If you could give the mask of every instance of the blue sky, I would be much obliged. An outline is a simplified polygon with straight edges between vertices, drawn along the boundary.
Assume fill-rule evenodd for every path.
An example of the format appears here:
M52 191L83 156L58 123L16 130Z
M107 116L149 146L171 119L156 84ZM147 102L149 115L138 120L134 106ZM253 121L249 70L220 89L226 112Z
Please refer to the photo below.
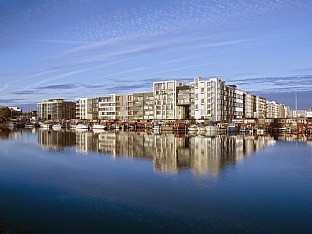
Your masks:
M62 1L42 0L32 1L0 0L0 105L26 107L30 104L51 98L62 98L73 100L79 97L94 97L103 96L113 93L127 93L151 91L153 81L178 79L189 82L197 75L205 78L218 77L225 80L227 84L236 84L239 88L294 107L295 91L298 96L299 108L311 108L312 100L312 1L282 0L245 1L175 0L168 1L158 0L108 0Z

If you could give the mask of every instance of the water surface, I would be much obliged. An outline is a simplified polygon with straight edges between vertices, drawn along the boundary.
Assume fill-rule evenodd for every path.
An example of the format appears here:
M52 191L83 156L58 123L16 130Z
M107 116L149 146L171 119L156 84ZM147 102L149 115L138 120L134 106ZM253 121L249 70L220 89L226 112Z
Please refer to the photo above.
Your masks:
M309 233L312 229L312 149L310 139L306 137L286 136L219 136L215 137L174 135L175 134L155 135L150 133L124 132L61 131L33 130L25 130L0 132L0 180L1 184L0 203L0 214L5 217L4 222L12 230L20 226L33 229L33 233L212 233L218 232L229 233Z

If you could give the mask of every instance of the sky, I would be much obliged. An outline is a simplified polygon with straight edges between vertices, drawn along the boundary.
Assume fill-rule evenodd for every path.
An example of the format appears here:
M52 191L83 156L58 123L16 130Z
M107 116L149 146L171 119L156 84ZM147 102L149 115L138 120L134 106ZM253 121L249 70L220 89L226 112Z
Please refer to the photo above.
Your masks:
M197 75L207 79L215 77L225 80L226 84L236 84L238 88L295 108L295 92L298 97L298 109L309 109L312 105L312 0L305 0L244 0L167 0L74 0L70 1L52 0L0 0L0 106L18 106L24 109L36 108L34 104L45 99L62 98L69 100L85 97L98 97L116 93L150 92L154 81L169 80L179 80L191 83Z

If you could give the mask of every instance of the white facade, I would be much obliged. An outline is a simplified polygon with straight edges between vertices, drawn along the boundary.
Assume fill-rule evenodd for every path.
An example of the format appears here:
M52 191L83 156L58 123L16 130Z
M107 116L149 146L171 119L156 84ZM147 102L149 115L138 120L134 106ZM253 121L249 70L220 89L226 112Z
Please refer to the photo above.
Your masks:
M99 100L99 119L106 120L115 120L116 118L116 95L114 94L111 95L106 97L100 97Z
M244 91L237 89L235 89L235 95L234 100L235 98L234 105L234 113L235 119L243 118L244 114Z
M89 110L90 110L91 107L91 113L92 111L92 99L90 98L78 98L76 104L76 118L79 119L86 119L91 120L93 116L92 115Z
M227 104L226 95L226 87L224 81L217 78L212 78L208 80L204 80L200 77L196 77L193 84L191 84L194 90L194 119L207 119L213 121L221 121L226 119L226 102Z
M179 119L179 114L180 108L177 104L177 89L175 88L182 86L186 86L186 83L181 81L175 80L171 81L154 82L153 84L154 105L154 119L159 120Z
M251 93L247 92L245 92L244 97L244 118L252 118L254 117L253 108L253 100L252 96L253 96Z

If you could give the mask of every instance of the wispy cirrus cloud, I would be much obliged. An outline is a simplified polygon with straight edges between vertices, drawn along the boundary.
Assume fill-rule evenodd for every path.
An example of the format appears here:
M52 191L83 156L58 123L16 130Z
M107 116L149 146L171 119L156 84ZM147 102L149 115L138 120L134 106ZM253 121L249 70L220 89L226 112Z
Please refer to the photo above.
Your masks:
M49 89L54 90L52 89L59 90L68 90L77 88L77 85L73 84L57 84L55 85L41 86L34 89L42 90L43 89Z

